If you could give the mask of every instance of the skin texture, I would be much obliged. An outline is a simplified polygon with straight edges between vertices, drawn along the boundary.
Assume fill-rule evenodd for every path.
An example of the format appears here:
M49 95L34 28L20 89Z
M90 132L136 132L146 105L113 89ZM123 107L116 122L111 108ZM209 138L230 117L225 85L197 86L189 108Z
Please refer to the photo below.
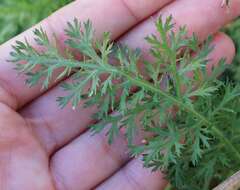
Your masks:
M112 146L108 146L104 133L91 137L87 128L92 122L90 115L97 111L96 107L86 109L81 105L74 111L69 107L62 110L58 108L55 98L64 94L59 85L60 81L51 83L51 88L44 92L40 90L40 85L29 89L24 83L24 76L18 76L13 69L13 64L6 61L9 57L11 46L16 40L23 40L25 36L32 44L32 28L17 37L0 46L0 152L0 189L7 190L84 190L93 189L106 190L117 189L133 190L138 189L163 190L167 183L160 171L153 173L147 169L143 168L139 158L131 159L127 153L127 149L124 137L119 137ZM221 7L221 1L197 0L105 0L78 0L60 10L40 23L36 27L42 26L49 34L55 33L62 48L65 37L63 30L67 22L75 17L82 21L89 19L93 22L97 38L101 38L101 34L105 31L111 31L112 39L126 44L133 48L139 47L143 49L144 59L152 59L146 53L149 47L143 39L146 35L156 32L154 28L154 21L160 14L164 17L172 14L177 25L187 25L190 31L196 33L200 39L204 39L210 34L214 34L214 41L215 49L210 56L211 61L209 67L214 64L222 57L226 57L229 64L234 56L235 50L232 42L225 34L216 33L219 28L236 17L240 15L240 0L233 0L228 10Z

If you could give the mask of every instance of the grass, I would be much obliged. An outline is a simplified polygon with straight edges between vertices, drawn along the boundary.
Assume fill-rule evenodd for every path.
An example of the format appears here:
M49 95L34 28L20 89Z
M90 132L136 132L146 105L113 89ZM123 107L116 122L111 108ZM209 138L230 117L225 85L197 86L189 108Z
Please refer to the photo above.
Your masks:
M1 0L0 3L0 43L2 43L15 36L30 27L49 15L50 14L54 11L68 3L72 1L73 0Z

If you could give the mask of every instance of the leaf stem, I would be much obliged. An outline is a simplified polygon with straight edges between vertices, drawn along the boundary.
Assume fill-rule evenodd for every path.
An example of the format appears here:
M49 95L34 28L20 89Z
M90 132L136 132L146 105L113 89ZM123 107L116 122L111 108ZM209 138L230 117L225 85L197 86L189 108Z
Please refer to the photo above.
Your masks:
M227 144L232 151L234 154L235 152L236 159L237 157L240 161L240 154L236 148L233 145L223 134L220 130L209 121L202 115L195 110L186 106L183 102L179 101L178 99L167 93L147 82L140 79L137 79L132 77L128 74L123 71L118 71L120 70L116 71L128 79L128 80L133 82L134 84L138 86L146 89L159 94L164 97L168 99L179 106L181 108L193 114L199 119L203 122L208 126L212 127L213 132L215 133L224 144Z
M191 113L193 113L195 116L206 124L211 126L212 125L205 117L200 114L195 110L186 106L183 102L179 101L178 99L167 93L158 88L155 87L151 84L147 82L140 79L133 78L128 74L122 71L117 70L118 74L119 72L129 80L133 82L136 85L140 87L144 87L146 89L159 94L164 97L168 99L179 106L179 107L184 109Z
M181 98L181 86L180 81L181 81L179 77L178 71L177 70L177 66L176 55L173 55L172 62L173 68L173 72L175 80L176 89L177 97L180 98Z

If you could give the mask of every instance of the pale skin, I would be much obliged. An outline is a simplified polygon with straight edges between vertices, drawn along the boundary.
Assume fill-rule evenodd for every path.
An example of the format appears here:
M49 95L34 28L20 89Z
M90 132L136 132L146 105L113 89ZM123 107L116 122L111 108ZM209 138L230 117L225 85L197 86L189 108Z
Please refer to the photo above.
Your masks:
M55 98L63 94L58 82L53 82L51 87L43 93L40 89L40 85L30 89L25 85L23 76L17 76L12 64L7 61L11 47L15 40L23 40L26 36L31 42L32 36L31 29L0 46L0 124L0 189L5 190L85 190L93 189L104 190L137 190L141 189L156 190L163 190L167 184L161 171L152 173L149 169L143 168L139 158L131 159L127 153L127 149L124 137L119 137L112 146L108 145L105 136L101 134L91 137L87 128L92 122L90 115L98 110L94 107L85 109L82 104L74 111L70 106L62 110L58 108ZM210 64L216 64L221 57L226 57L229 64L234 56L235 51L233 43L227 35L217 32L219 28L240 15L240 0L233 0L228 11L221 7L221 1L215 0L211 1L207 0L126 0L78 0L55 13L39 24L50 34L54 32L60 41L64 40L63 30L67 22L75 17L82 21L89 19L93 22L97 38L101 38L102 31L111 31L113 40L123 42L133 48L140 47L145 52L149 48L143 39L148 33L154 33L154 21L159 14L166 16L172 14L177 25L187 25L190 31L196 33L202 40L210 34L214 34L214 41L215 49L210 56L211 60ZM146 59L152 58L143 53Z

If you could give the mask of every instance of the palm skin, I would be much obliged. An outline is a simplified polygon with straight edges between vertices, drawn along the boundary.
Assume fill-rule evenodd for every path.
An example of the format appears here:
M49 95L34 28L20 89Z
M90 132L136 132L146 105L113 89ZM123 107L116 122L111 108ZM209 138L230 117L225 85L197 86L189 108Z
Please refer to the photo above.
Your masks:
M97 107L84 108L82 103L75 111L68 107L63 110L59 109L55 101L56 97L63 95L64 93L59 86L60 81L51 83L52 88L44 92L40 91L41 85L29 89L24 83L24 76L17 76L11 63L7 62L12 43L16 40L23 40L26 36L31 42L32 36L32 28L19 36L0 46L1 57L0 76L0 190L81 190L96 189L103 190L120 189L131 190L138 189L163 190L167 183L164 179L164 175L160 172L154 172L142 167L141 159L133 159L129 157L124 137L120 136L110 147L103 133L92 137L86 128L92 123L91 114L97 111ZM140 47L143 51L144 59L152 59L146 53L149 47L143 39L147 34L155 32L153 20L160 14L164 17L172 13L177 25L187 25L189 29L197 34L200 39L204 39L210 34L214 34L213 42L216 47L210 57L212 61L208 64L215 64L223 56L227 58L229 64L234 56L234 47L232 42L226 35L216 32L219 28L240 14L240 2L236 0L231 1L230 11L221 7L221 2L205 0L201 1L195 0L153 0L149 1L141 0L116 0L77 0L39 24L50 34L54 32L59 40L59 44L64 48L62 42L65 38L63 32L66 22L76 17L82 21L89 18L93 23L96 30L96 37L100 38L103 31L111 31L112 39L124 43L133 48ZM135 26L131 31L126 31ZM155 14L155 16L148 18L148 17Z
M0 172L1 178L0 185L1 189L34 189L38 190L48 189L50 190L54 188L51 175L49 169L49 158L46 152L39 142L34 136L32 131L26 120L13 110L6 105L1 103L0 108L1 138L0 159Z

